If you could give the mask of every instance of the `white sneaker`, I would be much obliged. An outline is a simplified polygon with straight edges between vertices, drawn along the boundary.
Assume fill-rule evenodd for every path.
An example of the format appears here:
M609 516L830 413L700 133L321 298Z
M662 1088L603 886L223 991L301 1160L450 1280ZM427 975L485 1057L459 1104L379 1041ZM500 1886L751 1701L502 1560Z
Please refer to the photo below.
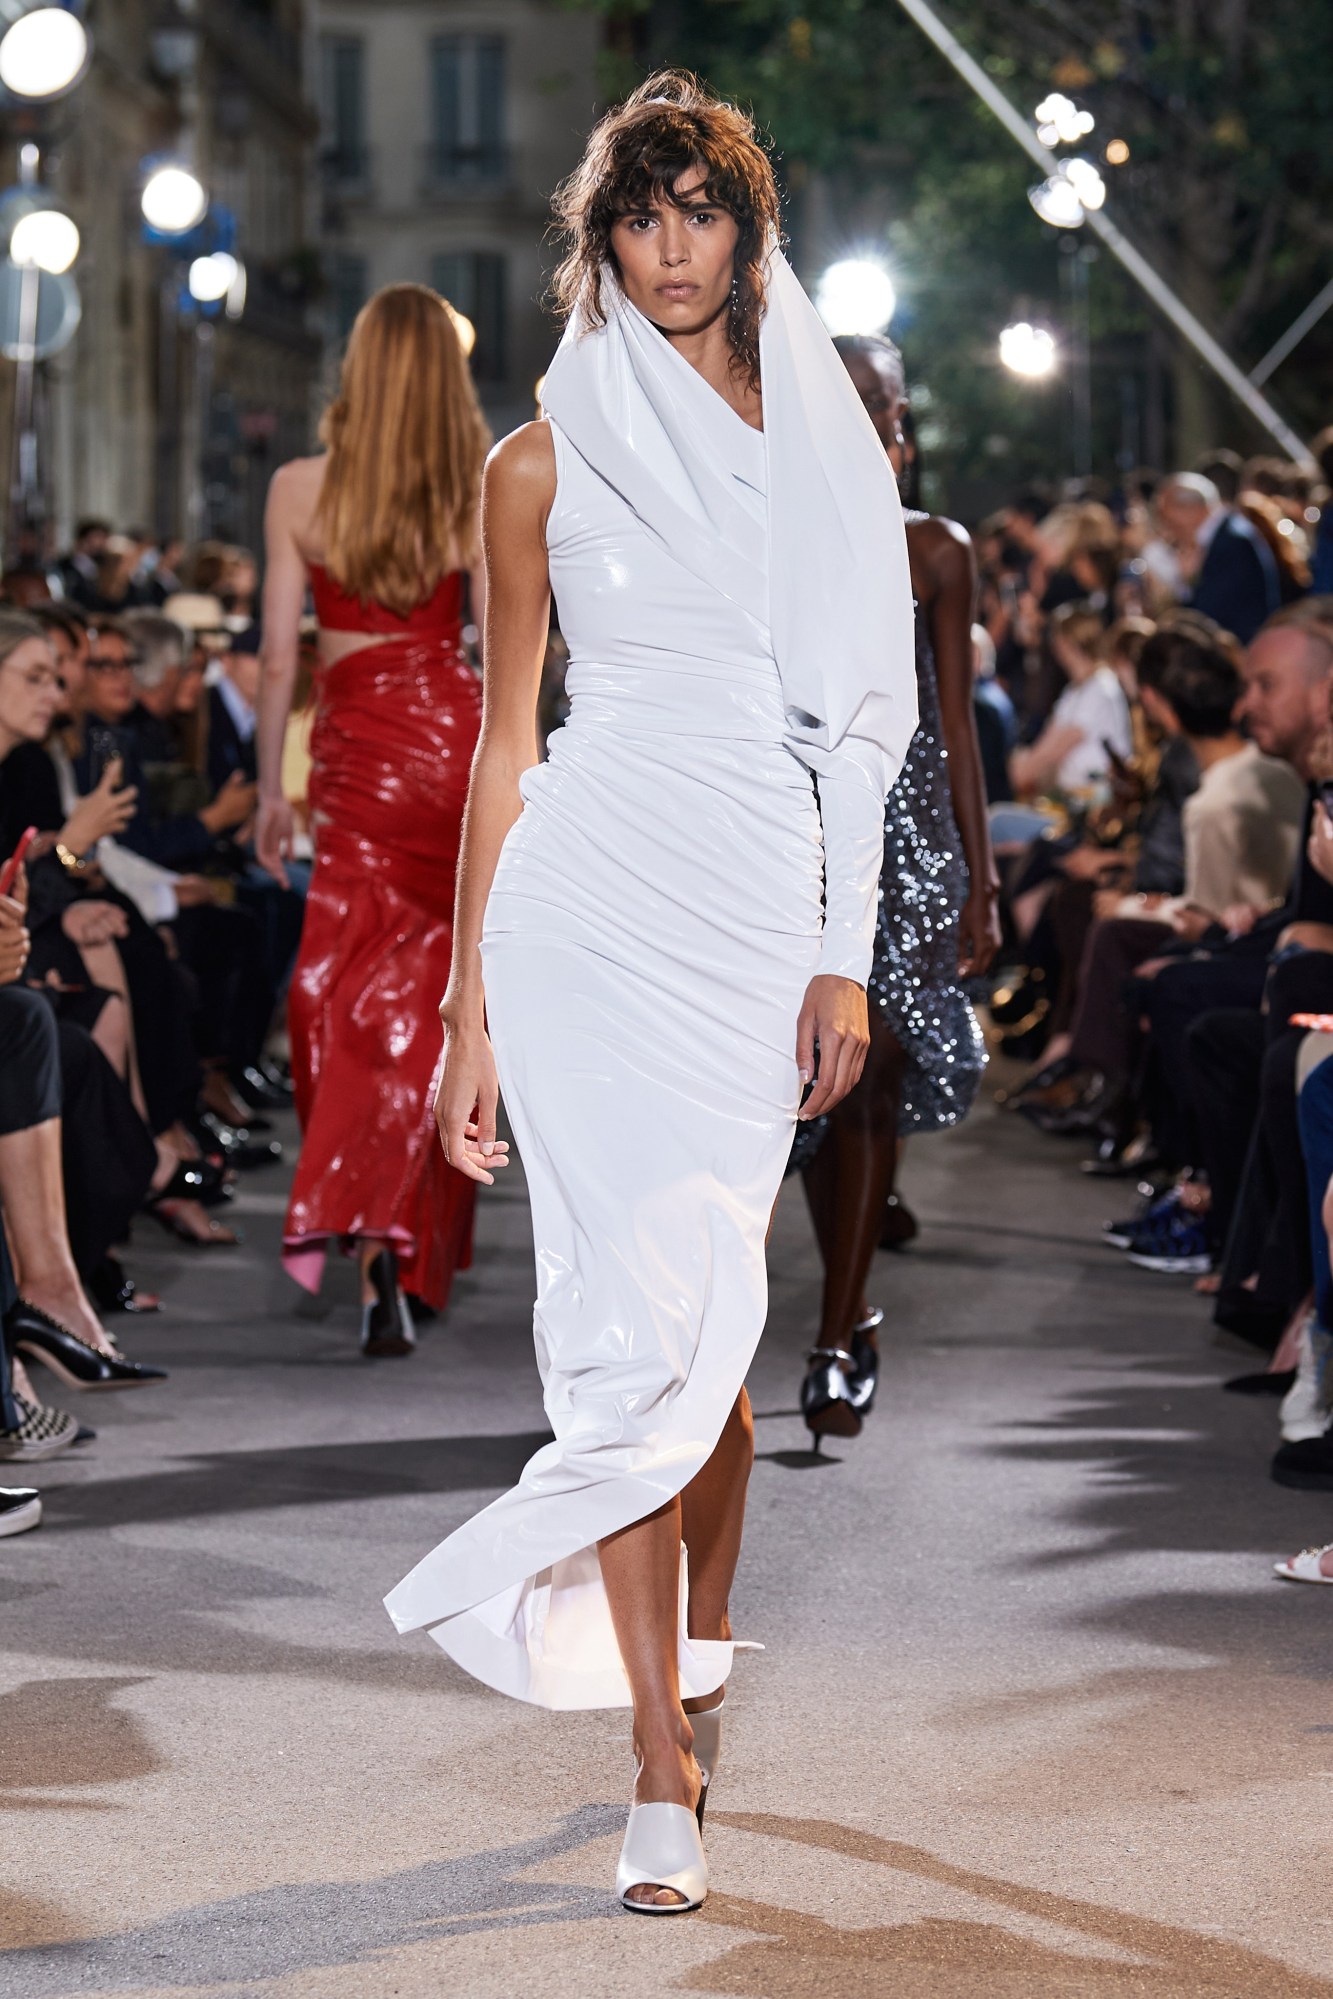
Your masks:
M1285 1442L1299 1442L1324 1436L1329 1421L1329 1388L1333 1383L1333 1373L1328 1364L1333 1348L1333 1337L1318 1321L1313 1310L1307 1314L1300 1327L1296 1379L1280 1403L1280 1431Z

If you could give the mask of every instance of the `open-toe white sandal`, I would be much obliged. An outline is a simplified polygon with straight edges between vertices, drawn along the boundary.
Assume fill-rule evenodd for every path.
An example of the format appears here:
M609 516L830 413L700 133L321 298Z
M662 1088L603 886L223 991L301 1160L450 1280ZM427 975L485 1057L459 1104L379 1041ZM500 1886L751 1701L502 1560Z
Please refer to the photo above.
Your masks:
M616 1892L624 1906L633 1912L654 1915L676 1915L698 1908L707 1896L708 1878L698 1819L689 1807L665 1803L649 1803L632 1806L617 1871ZM644 1886L672 1890L685 1899L667 1904L629 1899L632 1888Z
M699 1825L702 1829L710 1782L716 1768L720 1750L721 1719L724 1702L719 1702L715 1708L688 1715L694 1737L693 1752L702 1776L702 1786L696 1812Z
M1333 1577L1322 1572L1321 1558L1333 1549L1333 1543L1322 1546L1307 1548L1288 1560L1274 1564L1274 1572L1278 1577L1307 1583L1333 1585Z

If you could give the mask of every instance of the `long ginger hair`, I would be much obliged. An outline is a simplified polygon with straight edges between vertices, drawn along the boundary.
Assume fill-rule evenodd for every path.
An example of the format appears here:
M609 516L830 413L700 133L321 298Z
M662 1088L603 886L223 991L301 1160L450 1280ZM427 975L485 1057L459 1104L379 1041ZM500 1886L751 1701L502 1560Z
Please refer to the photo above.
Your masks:
M378 291L359 312L348 340L337 394L324 413L318 433L328 452L316 518L325 546L325 567L343 589L364 600L376 599L403 617L431 594L450 567L469 564L475 552L482 467L490 441L450 305L427 286L401 282Z

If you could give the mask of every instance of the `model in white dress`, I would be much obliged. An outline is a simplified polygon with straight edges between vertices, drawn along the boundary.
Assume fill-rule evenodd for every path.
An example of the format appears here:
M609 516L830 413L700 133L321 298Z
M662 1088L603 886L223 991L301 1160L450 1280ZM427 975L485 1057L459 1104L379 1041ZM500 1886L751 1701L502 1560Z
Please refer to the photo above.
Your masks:
M799 1109L796 1021L811 976L824 971L864 982L870 965L885 797L916 725L911 600L896 488L870 423L805 295L775 250L761 345L765 431L750 428L606 276L607 325L570 328L543 387L558 475L546 532L551 579L569 652L570 719L521 786L524 809L505 842L486 912L483 953L487 1014L505 1102L530 1189L537 1266L536 1347L554 1441L532 1457L519 1482L423 1559L386 1601L400 1631L423 1627L464 1668L500 1691L556 1709L626 1705L630 1697L601 1580L597 1543L680 1493L710 1457L746 1375L766 1317L765 1235ZM732 1646L688 1638L683 1580L679 1659L682 1696L704 1695L727 1678Z

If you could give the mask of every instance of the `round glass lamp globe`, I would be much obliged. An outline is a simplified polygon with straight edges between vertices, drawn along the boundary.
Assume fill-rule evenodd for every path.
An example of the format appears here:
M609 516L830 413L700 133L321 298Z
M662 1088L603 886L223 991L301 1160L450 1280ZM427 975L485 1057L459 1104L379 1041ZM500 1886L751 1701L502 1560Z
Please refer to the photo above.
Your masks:
M74 221L60 210L37 210L19 218L11 232L9 254L12 262L20 266L35 267L52 275L62 275L75 262L80 246L80 234Z
M70 88L82 73L88 59L88 38L80 19L61 6L41 6L19 17L0 38L0 81L15 96L32 99L50 98Z
M197 177L187 169L177 166L165 166L153 171L144 188L141 199L142 211L150 226L165 234L181 234L192 228L203 218L208 206L207 194Z
M815 305L830 334L870 334L882 331L891 321L896 305L896 292L892 280L882 265L869 259L848 259L833 264L825 271L816 288Z
M191 296L201 303L216 303L227 296L236 280L239 268L237 259L228 252L217 252L194 259L189 265L188 285Z
M1056 363L1056 343L1049 330L1025 322L1019 322L1004 328L999 337L999 355L1004 366L1021 378L1033 380L1041 379L1051 374Z

